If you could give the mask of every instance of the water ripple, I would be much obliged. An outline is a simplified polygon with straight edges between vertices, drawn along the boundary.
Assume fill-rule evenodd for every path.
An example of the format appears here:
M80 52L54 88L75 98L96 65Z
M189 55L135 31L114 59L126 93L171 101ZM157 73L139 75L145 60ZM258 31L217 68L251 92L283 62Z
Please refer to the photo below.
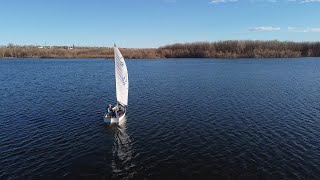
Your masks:
M114 67L112 61L87 59L51 60L42 59L18 60L0 60L0 96L2 103L0 110L1 123L0 128L0 179L140 179L217 178L232 179L236 178L249 179L315 179L320 176L320 120L320 79L320 59L307 58L298 60L288 59L260 61L254 60L204 60L128 61L127 65L130 73L130 90L127 122L119 126L106 126L102 120L106 104L115 101Z

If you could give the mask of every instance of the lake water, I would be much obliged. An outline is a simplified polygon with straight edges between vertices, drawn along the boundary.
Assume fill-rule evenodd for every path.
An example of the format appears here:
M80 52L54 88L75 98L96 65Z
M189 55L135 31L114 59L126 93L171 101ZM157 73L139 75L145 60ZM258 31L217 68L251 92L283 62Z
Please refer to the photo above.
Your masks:
M301 59L269 59L265 60L249 59L226 60L212 59L131 60L127 61L130 85L129 96L129 106L126 123L123 127L109 126L103 123L103 115L109 102L115 103L114 61L101 59L14 59L0 60L0 179L101 179L120 178L175 179L179 177L198 178L261 178L316 179L320 177L320 58Z

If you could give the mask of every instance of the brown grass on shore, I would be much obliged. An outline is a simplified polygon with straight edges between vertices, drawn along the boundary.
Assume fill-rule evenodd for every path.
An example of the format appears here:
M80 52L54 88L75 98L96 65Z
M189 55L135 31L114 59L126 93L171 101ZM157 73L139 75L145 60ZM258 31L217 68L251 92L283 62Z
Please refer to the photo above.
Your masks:
M300 57L320 57L320 42L303 42L259 41L251 41L231 41L207 42L202 42L168 45L157 48L136 49L130 48L124 48L120 49L125 58L134 59L151 59L174 58L277 58ZM65 46L44 47L28 46L19 46L11 44L5 46L0 46L0 58L113 58L113 48L87 47L77 47L69 48Z

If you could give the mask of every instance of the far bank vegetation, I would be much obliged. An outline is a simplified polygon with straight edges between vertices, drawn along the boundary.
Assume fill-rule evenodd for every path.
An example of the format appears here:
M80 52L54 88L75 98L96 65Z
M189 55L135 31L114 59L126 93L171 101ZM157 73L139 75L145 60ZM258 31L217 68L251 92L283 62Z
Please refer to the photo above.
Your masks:
M265 41L252 41L248 40L246 41L230 41L208 42L200 42L168 45L157 48L136 49L132 48L121 48L121 51L125 58L134 59L151 59L174 58L278 58L301 57L320 57L320 42L309 42ZM8 44L7 46L0 46L0 58L114 58L113 49L104 47L88 47L48 46L43 47L35 46L20 46L12 44Z

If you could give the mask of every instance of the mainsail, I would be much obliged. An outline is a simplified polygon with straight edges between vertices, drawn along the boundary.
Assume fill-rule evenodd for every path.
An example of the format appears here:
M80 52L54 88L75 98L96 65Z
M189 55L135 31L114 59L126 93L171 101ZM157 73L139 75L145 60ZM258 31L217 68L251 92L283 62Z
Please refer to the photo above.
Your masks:
M121 105L126 106L128 105L128 85L129 87L128 76L127 67L124 59L118 48L117 48L115 44L114 48L115 60L115 70L116 88L116 94L117 100Z

